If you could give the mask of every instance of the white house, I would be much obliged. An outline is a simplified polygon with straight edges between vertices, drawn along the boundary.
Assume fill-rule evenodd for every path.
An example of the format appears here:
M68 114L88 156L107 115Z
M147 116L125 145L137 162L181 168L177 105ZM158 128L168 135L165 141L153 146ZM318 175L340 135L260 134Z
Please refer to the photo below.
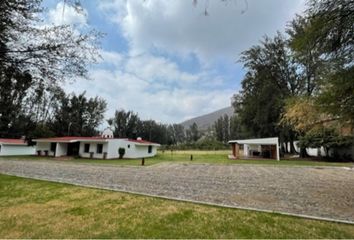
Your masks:
M22 155L34 155L35 153L35 147L33 146L28 146L26 142L22 139L8 139L0 138L0 156Z
M156 155L159 144L143 140L139 138L135 140L126 138L113 138L113 134L109 131L104 131L102 135L98 137L71 137L73 136L36 139L32 141L36 142L36 151L38 155L42 155L59 157L64 156L79 156L85 158L110 159L119 158L119 148L125 148L125 153L123 158L133 159L134 158L143 158L152 157Z
M232 147L232 154L229 158L236 159L237 159L241 157L248 158L270 158L280 160L279 147L279 142L278 137L273 137L275 138L260 138L256 139L238 140L232 140L228 142ZM244 146L243 147L243 156L241 156L239 152L240 148L240 145Z

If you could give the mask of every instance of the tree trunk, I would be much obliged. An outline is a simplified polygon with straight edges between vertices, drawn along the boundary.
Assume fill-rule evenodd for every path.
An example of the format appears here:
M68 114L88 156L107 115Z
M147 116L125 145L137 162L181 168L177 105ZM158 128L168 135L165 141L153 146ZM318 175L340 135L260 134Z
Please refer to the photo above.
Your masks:
M295 147L294 146L294 142L292 138L291 137L290 144L290 153L292 154L296 154L297 153Z
M300 148L300 156L301 158L305 158L309 156L307 153L306 148L302 148L304 147Z

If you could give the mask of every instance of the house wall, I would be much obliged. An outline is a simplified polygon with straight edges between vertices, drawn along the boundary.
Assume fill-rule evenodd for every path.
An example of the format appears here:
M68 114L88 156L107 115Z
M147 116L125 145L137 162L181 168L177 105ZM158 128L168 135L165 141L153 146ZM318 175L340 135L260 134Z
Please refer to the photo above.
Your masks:
M10 145L6 145L0 144L0 156L4 156L19 155L34 155L35 153L35 147L33 146L24 146Z
M155 156L157 152L157 147L152 145L152 152L148 154L148 146L142 145L137 145L133 142L123 139L109 139L108 142L103 142L103 153L99 154L96 153L97 147L97 142L81 142L80 145L79 155L84 158L89 158L91 153L84 153L84 144L89 143L90 145L90 152L94 152L93 158L103 159L103 154L105 152L107 152L107 159L114 159L119 157L118 148L125 148L125 154L123 158L143 158L151 157Z
M48 151L48 155L50 156L54 156L54 152L50 151L50 147L51 143L49 142L37 142L36 147L35 154L37 154L37 151L41 151L41 155L45 155L44 151Z
M115 158L119 158L118 149L121 147L125 148L126 151L124 157L125 158L127 154L129 154L131 150L132 149L128 148L129 143L127 141L120 139L110 139L108 143L107 154L107 158L111 159Z
M68 144L66 143L58 143L57 142L56 147L55 157L66 156L67 154L67 148Z
M90 158L90 152L93 152L93 158L103 159L105 151L106 153L107 151L107 158L109 158L108 155L108 143L106 142L80 142L79 155L81 157L86 158ZM97 144L103 144L103 148L102 153L97 153ZM86 144L90 144L89 152L87 153L84 152L84 145Z
M128 154L123 157L128 158L146 158L155 156L157 153L157 148L156 146L152 146L152 152L150 153L148 153L148 146L144 145L138 145L132 144L131 150Z

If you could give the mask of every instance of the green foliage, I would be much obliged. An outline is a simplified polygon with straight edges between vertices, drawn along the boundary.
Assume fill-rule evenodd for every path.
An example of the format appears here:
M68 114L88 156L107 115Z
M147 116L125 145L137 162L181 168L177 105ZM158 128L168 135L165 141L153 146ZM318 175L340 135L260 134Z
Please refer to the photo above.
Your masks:
M120 110L115 112L115 116L107 121L113 129L116 137L137 139L135 138L140 137L146 140L156 142L161 144L174 145L185 141L185 134L183 126L178 124L164 124L158 123L153 120L141 120L139 116L135 113L131 111Z
M234 106L239 129L246 128L242 131L243 135L247 135L251 137L270 137L282 135L285 136L290 136L291 129L278 124L285 104L285 99L301 92L301 79L299 78L294 60L287 45L286 39L279 33L272 39L268 37L264 38L260 45L254 46L242 53L241 60L247 71L245 77L242 82L242 91L234 96L233 106Z
M106 110L107 103L102 99L97 97L93 98L88 98L85 96L85 92L81 93L83 94L77 95L74 94L70 95L63 95L59 100L59 104L54 112L54 119L52 125L53 130L57 136L71 135L76 136L93 136L97 134L96 128L101 124L104 118L104 113Z
M338 116L341 121L345 124L349 124L354 127L354 67L350 67L350 68L339 71L329 76L327 81L322 88L322 91L317 98L317 103L322 111L326 112L334 116Z
M311 131L307 133L302 137L300 137L299 142L299 147L304 148L318 148L322 147L324 148L326 152L326 156L329 157L328 153L330 149L332 149L340 147L345 147L350 146L354 144L354 138L351 136L342 136L334 129L322 128L321 130L317 130Z
M124 157L122 156L124 156L126 151L125 148L119 148L118 151L119 157L120 159Z
M196 142L200 137L200 133L198 129L198 125L194 122L190 127L190 128L186 130L186 138L187 142Z
M216 140L221 141L219 142L227 143L230 139L230 130L231 120L226 113L225 115L220 117L216 122L215 120L214 127Z

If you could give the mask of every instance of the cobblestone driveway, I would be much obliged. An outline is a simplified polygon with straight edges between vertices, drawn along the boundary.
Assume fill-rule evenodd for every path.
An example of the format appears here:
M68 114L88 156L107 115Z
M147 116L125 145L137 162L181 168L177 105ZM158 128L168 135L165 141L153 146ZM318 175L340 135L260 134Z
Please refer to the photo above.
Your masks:
M220 204L237 207L253 208L319 217L341 220L354 221L354 170L347 168L313 167L282 167L247 165L167 164L161 164L148 167L126 167L47 161L34 161L0 160L0 173L39 179L70 183L86 186L92 186L121 191L127 191L176 199L192 200L214 204Z

